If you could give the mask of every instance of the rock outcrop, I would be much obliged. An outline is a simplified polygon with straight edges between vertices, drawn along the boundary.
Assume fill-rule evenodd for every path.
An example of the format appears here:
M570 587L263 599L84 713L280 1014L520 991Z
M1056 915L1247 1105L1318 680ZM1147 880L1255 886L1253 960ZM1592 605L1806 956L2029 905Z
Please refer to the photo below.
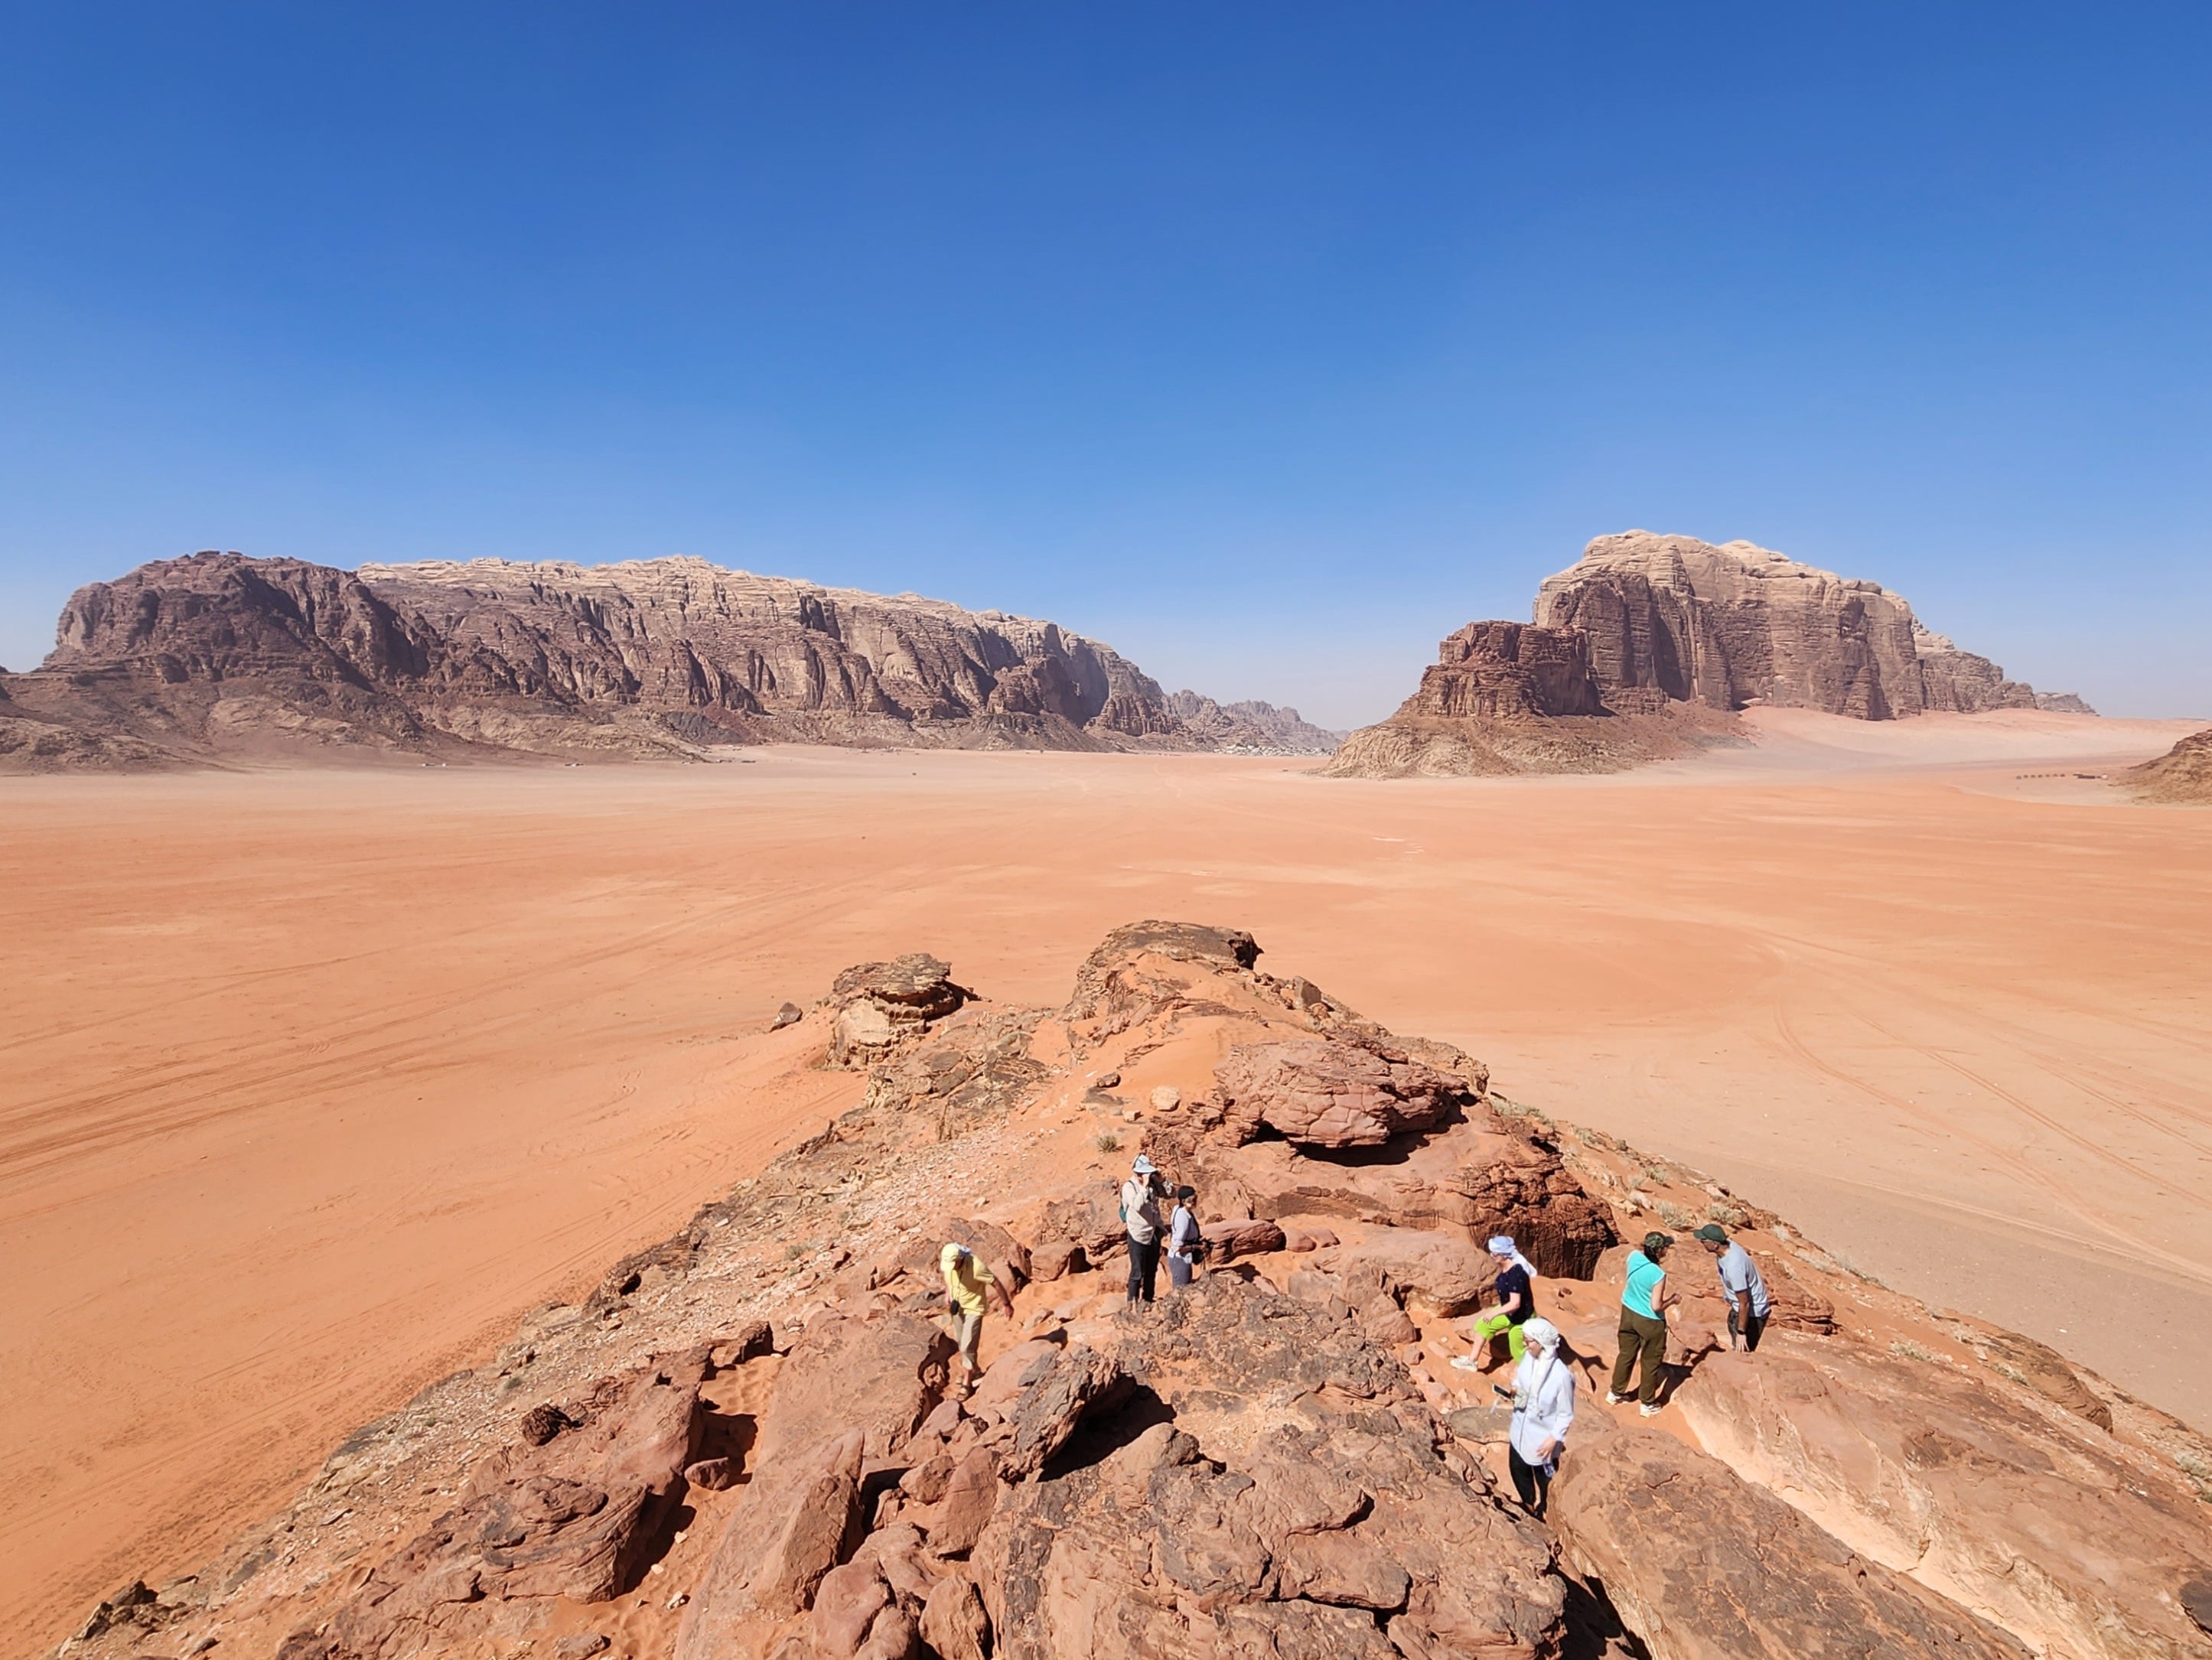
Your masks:
M1345 733L1319 727L1304 720L1295 708L1277 706L1263 701L1247 700L1222 704L1187 689L1169 696L1166 706L1186 731L1204 741L1206 746L1224 752L1270 754L1328 754L1344 740Z
M1758 702L1875 720L1933 711L1966 712L2037 706L2033 688L2006 679L1998 667L1924 628L1903 597L1876 583L1838 576L1744 541L1716 545L1687 537L1633 531L1594 539L1576 564L1542 583L1534 606L1539 624L1585 633L1596 678L1607 693L1642 693L1726 711Z
M1698 1174L1508 1101L1462 1051L1384 1030L1308 981L1262 972L1257 942L1234 929L1150 920L1117 929L1084 961L1060 1010L992 1008L921 953L860 966L772 1044L814 1085L850 1009L903 1010L858 1104L661 1242L617 1261L581 1306L540 1307L498 1353L347 1439L295 1503L201 1569L156 1589L136 1578L91 1611L70 1660L240 1652L294 1660L408 1660L446 1653L659 1654L690 1660L1547 1660L1565 1655L1735 1660L1820 1656L2169 1660L2212 1640L2212 1443L2042 1347L1966 1316L1938 1314L1851 1273L1773 1215ZM1530 1516L1505 1485L1509 1410L1459 1360L1496 1272L1483 1239L1510 1232L1537 1266L1536 1305L1566 1336L1577 1408L1547 1513ZM1712 1263L1683 1247L1664 1416L1654 1426L1602 1398L1629 1235L1719 1220L1762 1262L1777 1315L1755 1354L1728 1350ZM1136 1148L1194 1188L1213 1257L1149 1309L1125 1303L1115 1189ZM962 1387L936 1262L949 1239L988 1262L1007 1302L984 1323L980 1380Z
M497 561L364 566L356 573L295 560L211 553L154 563L79 591L63 610L56 650L39 672L0 678L0 764L19 769L137 765L367 748L453 759L502 754L702 756L726 745L794 741L868 746L1326 752L1334 737L1266 704L1222 706L1186 692L1174 699L1109 647L1047 622L905 595L885 597L724 569L693 557L599 566Z
M2132 789L2145 801L2174 803L2212 803L2212 727L2179 740L2165 755L2122 772L2118 781Z
M1971 713L2009 707L2094 713L2073 694L2041 694L1921 624L1904 598L1875 583L1839 577L1742 541L1717 546L1692 538L1632 531L1595 539L1575 565L1542 582L1534 603L1534 625L1476 621L1446 639L1417 691L1388 722L1353 733L1323 770L1328 776L1391 777L1604 771L1682 754L1732 736L1734 712L1755 704L1806 708L1871 720L1938 711Z
M2030 1651L2016 1640L1881 1563L1855 1553L1774 1493L1741 1479L1722 1462L1654 1429L1620 1426L1595 1411L1577 1417L1573 1435L1583 1444L1553 1484L1550 1507L1571 1565L1596 1584L1654 1660L1801 1660L1807 1656L1955 1657L1957 1660L2025 1660Z

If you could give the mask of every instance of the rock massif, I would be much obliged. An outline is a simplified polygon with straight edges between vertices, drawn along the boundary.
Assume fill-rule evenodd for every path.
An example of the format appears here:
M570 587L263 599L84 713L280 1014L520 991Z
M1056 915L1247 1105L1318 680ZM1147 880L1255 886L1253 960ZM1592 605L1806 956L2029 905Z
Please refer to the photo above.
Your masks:
M79 591L63 611L55 651L35 674L0 677L0 763L49 768L295 754L343 745L458 758L513 754L700 756L727 744L796 741L856 745L1326 751L1336 738L1264 703L1223 706L1186 692L1173 698L1110 648L1047 622L907 596L890 597L731 571L689 557L592 566L501 562L366 566L356 573L295 560L204 554L154 564Z
M1866 720L2021 707L2094 713L2072 694L2041 694L1922 625L1903 597L1874 582L1843 578L1742 541L1717 546L1691 538L1632 531L1593 540L1576 565L1544 580L1534 601L1534 625L1474 622L1446 639L1416 692L1389 721L1353 735L1326 770L1341 776L1604 770L1682 752L1727 735L1729 716L1752 705L1807 708Z
M1812 1657L2178 1660L2212 1643L2212 1442L2019 1335L1929 1309L1853 1275L1780 1221L1705 1178L1506 1100L1462 1051L1386 1031L1307 981L1266 973L1242 931L1155 920L1118 928L1086 959L1060 1009L995 1009L922 951L848 969L815 1007L768 1034L795 1069L865 1069L860 1102L659 1245L617 1261L582 1304L538 1309L499 1353L347 1439L293 1506L184 1578L118 1590L67 1647L83 1660L232 1652L318 1660L518 1653L688 1660L1773 1660ZM1539 1268L1538 1306L1566 1335L1577 1406L1547 1514L1522 1510L1504 1479L1507 1415L1483 1378L1452 1366L1495 1270L1480 1241L1510 1232ZM1764 1263L1776 1319L1755 1354L1728 1351L1710 1263L1668 1259L1682 1294L1657 1424L1602 1400L1629 1236L1719 1220ZM1129 1307L1115 1190L1137 1148L1197 1189L1212 1253L1189 1288ZM945 1239L977 1251L1013 1309L985 1323L981 1379L962 1388L935 1265Z

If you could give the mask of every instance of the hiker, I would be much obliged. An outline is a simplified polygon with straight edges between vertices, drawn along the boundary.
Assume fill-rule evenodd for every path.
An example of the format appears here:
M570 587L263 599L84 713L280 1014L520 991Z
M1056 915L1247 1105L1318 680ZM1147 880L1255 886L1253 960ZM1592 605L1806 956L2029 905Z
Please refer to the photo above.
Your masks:
M1723 1227L1711 1222L1698 1228L1693 1236L1717 1261L1717 1270L1729 1304L1728 1321L1732 1347L1748 1352L1755 1351L1771 1312L1771 1301L1762 1275L1753 1257L1740 1243L1732 1243Z
M1489 1239L1487 1249L1499 1268L1493 1285L1498 1306L1489 1312L1479 1316L1473 1327L1473 1348L1468 1355L1455 1358L1450 1364L1459 1370L1488 1372L1495 1367L1493 1342L1501 1333L1506 1337L1510 1361L1516 1365L1523 1358L1525 1343L1524 1325L1533 1314L1534 1269L1509 1236L1496 1236Z
M979 1356L981 1334L988 1298L995 1298L1010 1319L1015 1312L1006 1293L984 1264L969 1247L957 1242L946 1242L940 1253L940 1265L948 1296L948 1312L957 1324L958 1351L965 1367L965 1379L970 1386L981 1370Z
M1552 1322L1537 1316L1524 1322L1520 1328L1526 1349L1516 1369L1509 1439L1509 1468L1516 1493L1531 1516L1542 1517L1563 1442L1574 1415L1574 1383L1571 1368L1565 1362L1561 1334Z
M1127 1233L1130 1264L1127 1289L1128 1305L1133 1309L1140 1300L1148 1306L1153 1302L1158 1267L1161 1251L1160 1235L1163 1225L1156 1201L1164 1187L1156 1168L1147 1156L1139 1154L1133 1161L1131 1176L1121 1190L1121 1215Z
M1172 1288L1183 1289L1190 1285L1196 1263L1204 1257L1206 1246L1200 1223L1195 1215L1196 1190L1187 1184L1176 1189L1176 1203L1170 1214L1168 1227L1167 1257Z
M1655 1231L1645 1234L1641 1249L1630 1251L1619 1333L1620 1345L1607 1396L1609 1404L1625 1404L1630 1398L1627 1387L1640 1355L1642 1372L1638 1397L1642 1416L1656 1416L1661 1409L1657 1403L1665 1359L1667 1326L1664 1310L1674 1301L1662 1261L1674 1240L1668 1235Z

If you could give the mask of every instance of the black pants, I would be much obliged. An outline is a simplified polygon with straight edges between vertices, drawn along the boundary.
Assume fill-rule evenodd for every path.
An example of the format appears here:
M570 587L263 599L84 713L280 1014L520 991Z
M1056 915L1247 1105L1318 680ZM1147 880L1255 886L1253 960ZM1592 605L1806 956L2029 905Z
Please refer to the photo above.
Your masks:
M1127 1293L1132 1305L1140 1299L1148 1305L1154 1300L1156 1278L1161 1251L1160 1243L1157 1238L1149 1242L1140 1242L1133 1237L1127 1240L1130 1263Z
M1739 1335L1743 1336L1746 1351L1755 1351L1770 1317L1765 1315L1750 1314L1741 1325L1737 1308L1731 1303L1728 1316L1729 1329L1732 1339Z
M1528 1463L1509 1445L1509 1468L1513 1484L1522 1504L1534 1515L1541 1516L1546 1507L1551 1475L1548 1470Z

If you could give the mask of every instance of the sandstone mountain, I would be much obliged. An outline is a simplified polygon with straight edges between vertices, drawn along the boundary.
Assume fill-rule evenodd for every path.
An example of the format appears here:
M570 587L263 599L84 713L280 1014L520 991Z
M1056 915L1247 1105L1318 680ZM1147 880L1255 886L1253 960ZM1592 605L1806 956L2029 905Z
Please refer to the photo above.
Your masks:
M1479 621L1447 639L1416 693L1388 723L1355 733L1324 770L1335 776L1610 770L1728 738L1734 712L1758 703L1870 719L2017 707L2094 713L2073 694L2041 694L1922 625L1903 597L1872 582L1839 577L1742 541L1721 545L1638 530L1594 539L1576 564L1542 582L1534 603L1534 626Z
M904 595L890 597L732 571L688 557L589 567L556 563L368 565L355 573L295 560L204 554L154 564L79 591L63 611L56 650L39 672L0 679L0 764L54 768L294 755L345 746L452 758L600 754L697 757L724 745L781 742L977 748L1243 749L1270 753L1326 753L1336 738L1266 704L1220 706L1188 693L1173 699L1111 648L1045 622Z
M2212 1442L2037 1343L1970 1317L1936 1312L1856 1275L1778 1217L1692 1172L1509 1101L1462 1051L1386 1032L1305 979L1262 972L1257 942L1237 930L1151 921L1115 930L1081 966L1059 1009L995 1006L921 951L849 969L811 1011L760 1038L793 1072L842 1066L865 1079L856 1106L656 1245L616 1262L581 1303L536 1309L500 1351L343 1439L295 1502L183 1578L125 1586L95 1609L66 1651L84 1660L210 1652L321 1660L526 1653L574 1660L1800 1660L1802 1656L2179 1660L2212 1642ZM1494 1271L1479 1241L1508 1232L1538 1267L1538 1306L1567 1334L1577 1400L1548 1515L1524 1512L1505 1481L1506 1415L1485 1378L1451 1366ZM1763 1264L1775 1314L1756 1354L1730 1351L1712 1263L1686 1243L1667 1263L1678 1287L1665 1406L1655 1421L1604 1401L1628 1239L1712 1218ZM1116 1185L1139 1149L1198 1190L1211 1254L1191 1287L1131 1310ZM986 1321L980 1383L959 1388L936 1257L948 1239L975 1251L1013 1306Z
M2179 740L2165 755L2121 773L2118 782L2135 790L2141 798L2153 802L2183 803L2212 803L2212 727Z

